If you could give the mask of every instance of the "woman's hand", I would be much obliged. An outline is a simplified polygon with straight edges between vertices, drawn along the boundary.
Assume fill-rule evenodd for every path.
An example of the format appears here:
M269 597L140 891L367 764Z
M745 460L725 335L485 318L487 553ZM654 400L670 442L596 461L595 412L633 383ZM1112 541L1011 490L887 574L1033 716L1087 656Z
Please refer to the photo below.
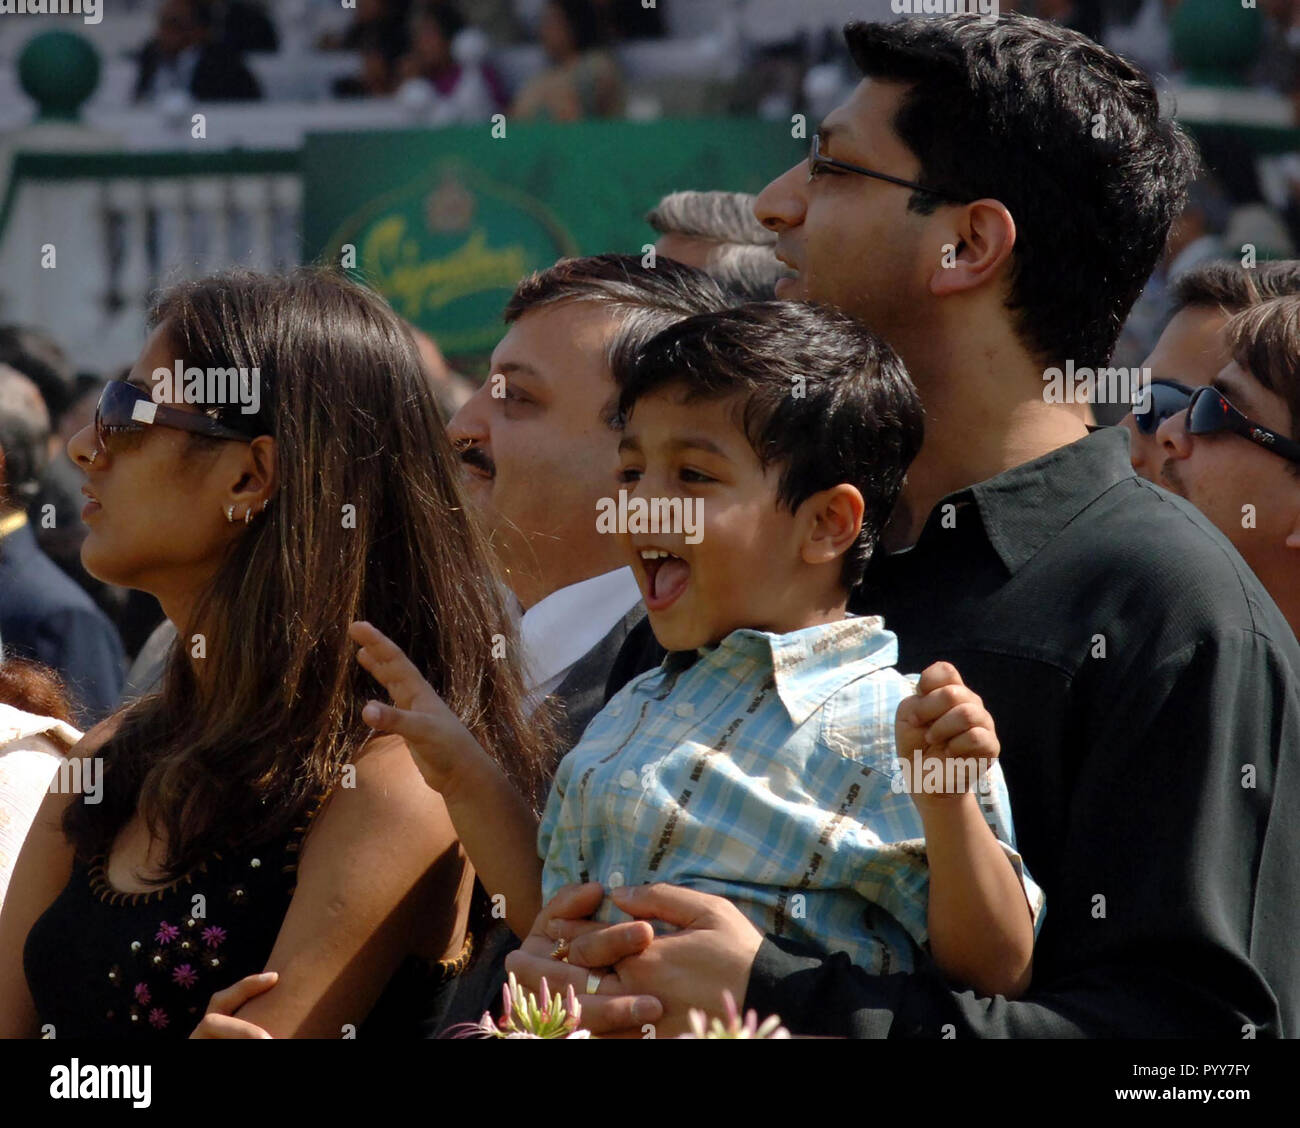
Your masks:
M214 994L209 1003L204 1017L191 1035L191 1039L269 1039L273 1036L262 1028L250 1022L234 1017L234 1013L250 999L267 991L278 981L278 972L268 971L243 978L227 988Z

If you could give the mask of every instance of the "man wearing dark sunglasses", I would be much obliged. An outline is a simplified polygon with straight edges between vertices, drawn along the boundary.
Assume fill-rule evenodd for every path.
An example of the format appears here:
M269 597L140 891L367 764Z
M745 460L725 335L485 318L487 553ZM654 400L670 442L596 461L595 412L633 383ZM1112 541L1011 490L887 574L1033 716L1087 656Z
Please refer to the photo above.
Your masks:
M1264 302L1233 317L1224 330L1232 358L1209 386L1196 389L1181 409L1165 418L1155 434L1163 455L1158 471L1161 484L1195 504L1237 548L1300 636L1300 443L1296 424L1300 416L1300 297L1286 297Z
M1223 328L1233 315L1261 301L1300 293L1300 262L1285 259L1246 270L1234 262L1214 262L1197 265L1179 277L1172 291L1173 313L1142 367L1151 373L1154 395L1119 422L1130 432L1130 459L1136 474L1163 486L1159 473L1165 457L1156 435L1159 425L1170 416L1182 410L1194 389L1210 384L1230 359L1223 338Z

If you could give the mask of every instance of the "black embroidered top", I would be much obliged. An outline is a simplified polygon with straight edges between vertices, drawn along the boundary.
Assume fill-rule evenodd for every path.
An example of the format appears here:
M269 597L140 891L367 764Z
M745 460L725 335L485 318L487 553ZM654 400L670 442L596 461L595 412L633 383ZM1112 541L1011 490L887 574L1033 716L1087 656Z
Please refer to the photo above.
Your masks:
M211 857L187 877L147 893L129 894L116 891L107 881L105 856L75 863L68 885L31 928L24 949L24 969L44 1037L187 1039L204 1014L211 994L265 968L296 886L297 860L303 838L323 798L287 837ZM435 1009L441 989L468 964L472 942L469 936L457 960L432 962L410 955L398 970L355 1035L419 1036L422 1021Z

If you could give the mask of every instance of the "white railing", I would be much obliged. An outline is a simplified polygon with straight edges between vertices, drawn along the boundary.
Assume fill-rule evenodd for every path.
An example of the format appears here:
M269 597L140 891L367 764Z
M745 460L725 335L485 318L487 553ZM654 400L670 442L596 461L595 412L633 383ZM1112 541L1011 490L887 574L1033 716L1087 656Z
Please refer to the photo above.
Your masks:
M54 331L76 364L106 375L135 359L143 340L149 301L160 285L232 267L279 271L299 262L301 187L294 153L226 153L202 161L185 155L23 154L15 159L11 184L0 214L0 322L39 325Z

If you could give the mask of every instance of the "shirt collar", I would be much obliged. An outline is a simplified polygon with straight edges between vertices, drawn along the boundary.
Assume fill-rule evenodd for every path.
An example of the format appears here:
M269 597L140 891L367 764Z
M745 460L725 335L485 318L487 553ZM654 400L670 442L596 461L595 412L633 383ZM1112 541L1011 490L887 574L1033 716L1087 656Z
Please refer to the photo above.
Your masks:
M1019 570L1093 502L1118 483L1134 477L1125 431L1119 427L1103 427L1072 443L945 498L932 511L923 536L940 535L935 528L941 526L944 505L974 501L989 542L1012 574Z
M689 651L668 652L662 667L669 677L696 664L734 671L738 680L752 675L756 666L773 679L778 696L796 727L803 724L827 699L850 682L873 671L893 666L897 659L897 639L879 616L850 616L838 622L816 626L782 634L746 629L733 631L717 644Z
M519 627L524 661L525 683L530 690L540 687L569 668L605 637L641 599L640 590L631 567L623 567L562 588L548 595L522 614Z

